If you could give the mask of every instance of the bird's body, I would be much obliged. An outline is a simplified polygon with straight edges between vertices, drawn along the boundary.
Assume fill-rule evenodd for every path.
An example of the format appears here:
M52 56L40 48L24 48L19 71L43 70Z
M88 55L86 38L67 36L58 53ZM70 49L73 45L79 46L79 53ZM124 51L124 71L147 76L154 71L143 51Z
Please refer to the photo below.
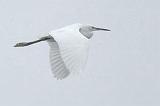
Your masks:
M48 34L53 37L56 42L53 43L53 41L48 40L48 42L50 46L50 61L53 74L58 78L62 79L63 78L71 73L77 72L83 70L84 66L85 66L85 62L87 58L87 55L89 43L89 39L84 36L80 33L77 26L81 24L75 24L67 27L66 27L53 31L52 31Z
M89 45L89 41L93 34L92 32L98 30L103 30L110 31L107 29L97 28L92 26L79 24L74 24L60 29L49 32L48 35L47 35L43 37L38 40L31 42L24 42L16 44L15 47L19 47L28 46L28 45L42 41L47 41L50 47L50 62L52 71L54 75L57 79L63 79L67 77L70 73L77 72L83 70L84 67L86 62L88 51Z

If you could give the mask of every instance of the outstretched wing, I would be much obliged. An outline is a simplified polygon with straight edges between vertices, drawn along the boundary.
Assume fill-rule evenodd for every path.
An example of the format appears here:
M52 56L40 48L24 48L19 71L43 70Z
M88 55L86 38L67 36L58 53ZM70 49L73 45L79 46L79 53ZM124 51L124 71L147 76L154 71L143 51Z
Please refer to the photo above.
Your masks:
M52 39L48 40L48 41L50 48L50 52L49 56L51 67L52 73L53 73L55 78L59 79L63 79L69 75L70 73L70 72L66 66L61 56L60 50L58 45L56 41L53 40L55 39Z
M48 40L50 47L50 60L52 71L54 75L57 79L63 79L69 75L71 73L79 72L79 71L83 70L84 67L86 62L88 51L88 39L87 39L81 35L72 35L72 33L66 33L68 34L60 33L53 35L54 39Z

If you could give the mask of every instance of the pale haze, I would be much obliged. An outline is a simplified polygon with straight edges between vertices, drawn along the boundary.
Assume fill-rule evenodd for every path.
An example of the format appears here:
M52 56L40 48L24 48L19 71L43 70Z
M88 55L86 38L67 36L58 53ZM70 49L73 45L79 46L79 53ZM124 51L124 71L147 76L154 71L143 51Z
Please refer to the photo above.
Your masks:
M0 35L1 39L0 46L1 50L0 61L0 105L3 106L159 106L160 104L160 26L160 6L159 8L160 1L156 0L78 0L24 0L26 1L18 0L0 0ZM49 47L45 41L25 48L15 48L13 47L17 42L28 41L39 38L45 33L75 23L90 24L98 27L107 28L111 30L110 32L96 32L91 40L91 41L87 64L85 70L79 73L75 73L75 75L70 76L63 80L56 80L53 76L50 68L49 57Z

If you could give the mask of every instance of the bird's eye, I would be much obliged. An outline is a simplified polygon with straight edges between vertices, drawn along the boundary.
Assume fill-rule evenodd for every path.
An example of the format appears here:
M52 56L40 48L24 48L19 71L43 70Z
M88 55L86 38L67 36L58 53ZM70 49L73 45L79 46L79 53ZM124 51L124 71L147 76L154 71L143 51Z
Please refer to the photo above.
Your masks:
M91 29L95 29L97 28L92 26Z
M93 26L92 26L93 29L97 28Z

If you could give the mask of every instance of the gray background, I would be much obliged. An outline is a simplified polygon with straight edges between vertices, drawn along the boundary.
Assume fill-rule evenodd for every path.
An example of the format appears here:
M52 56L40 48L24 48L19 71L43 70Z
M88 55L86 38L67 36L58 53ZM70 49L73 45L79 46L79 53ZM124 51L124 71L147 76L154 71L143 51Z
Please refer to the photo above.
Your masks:
M3 106L159 106L160 104L160 42L160 13L159 0L76 0L16 0L0 0L0 46L1 50L0 61L0 105ZM97 32L92 40L86 70L78 75L68 77L67 79L60 81L54 79L50 69L48 54L49 54L49 48L46 42L40 43L36 45L24 48L14 48L12 47L16 42L37 39L40 34L77 22L87 24L92 24L99 27L105 27L111 29L111 32Z

